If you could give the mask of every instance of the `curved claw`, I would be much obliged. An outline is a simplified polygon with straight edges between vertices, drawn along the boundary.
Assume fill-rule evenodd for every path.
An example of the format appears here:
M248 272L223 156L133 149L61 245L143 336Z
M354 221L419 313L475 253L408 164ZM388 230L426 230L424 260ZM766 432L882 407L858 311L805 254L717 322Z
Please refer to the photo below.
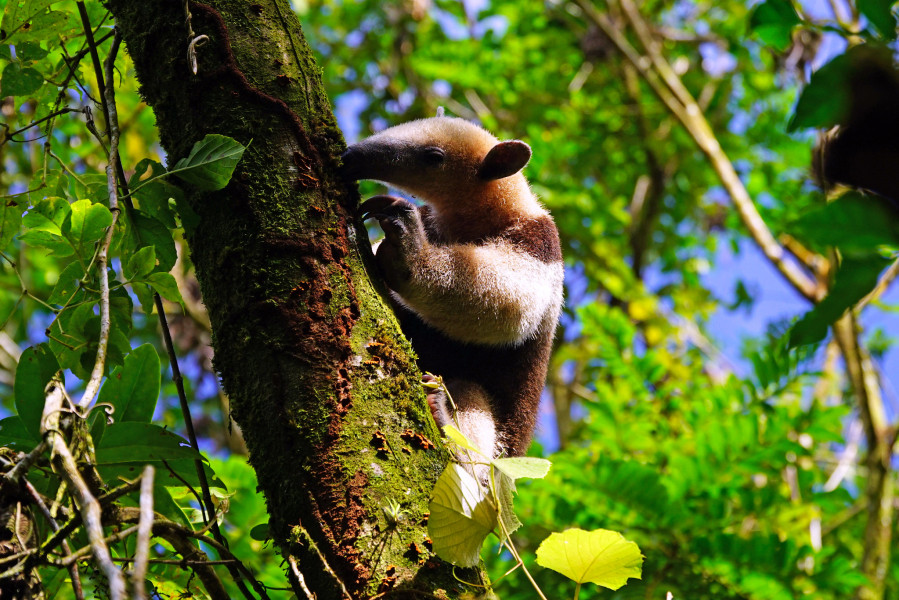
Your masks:
M381 218L395 216L399 213L414 210L414 205L403 199L388 195L376 195L361 203L358 209L362 219L365 220L372 217Z

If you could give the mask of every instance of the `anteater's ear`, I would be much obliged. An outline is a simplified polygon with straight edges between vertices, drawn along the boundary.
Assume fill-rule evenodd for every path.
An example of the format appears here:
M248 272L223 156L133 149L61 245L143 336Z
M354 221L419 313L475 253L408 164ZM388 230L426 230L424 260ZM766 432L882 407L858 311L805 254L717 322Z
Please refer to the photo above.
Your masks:
M477 175L483 180L489 181L508 177L520 171L529 161L532 154L531 149L528 144L518 140L501 141L491 149L480 165Z

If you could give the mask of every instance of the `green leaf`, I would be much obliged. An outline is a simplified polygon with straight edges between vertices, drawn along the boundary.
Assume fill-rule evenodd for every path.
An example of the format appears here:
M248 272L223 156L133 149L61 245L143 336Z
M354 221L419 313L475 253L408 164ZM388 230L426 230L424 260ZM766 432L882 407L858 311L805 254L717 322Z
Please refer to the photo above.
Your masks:
M156 425L138 422L119 422L108 426L96 451L97 462L104 465L129 462L143 462L179 459L193 459L200 458L199 454L189 447L187 441L179 436Z
M156 259L155 246L146 246L131 255L128 260L123 270L124 275L128 280L141 279L150 274L157 265Z
M47 50L41 47L40 43L34 42L23 42L16 45L16 55L19 60L25 62L30 62L39 60L46 57L49 53Z
M70 206L71 211L62 224L61 232L70 242L74 248L84 256L92 254L94 249L90 245L103 237L107 229L112 223L112 213L104 206L85 199L74 202Z
M840 122L848 112L850 103L848 79L851 64L847 53L835 58L812 74L809 84L802 91L793 114L787 126L787 131L791 132L804 128L829 128Z
M15 450L29 452L35 448L40 442L40 435L35 436L25 425L21 417L16 415L0 420L0 446L5 447L9 447Z
M602 529L587 531L579 529L569 529L562 533L553 533L541 543L536 552L538 564L558 572L580 584L590 582L614 590L621 588L629 578L641 579L643 558L637 545L633 542L627 541L620 533Z
M80 262L74 261L67 266L60 274L55 287L47 300L48 303L63 306L70 302L72 298L76 294L82 289L79 283L85 274Z
M178 289L176 281L170 273L165 273L157 272L150 275L147 279L148 283L163 297L173 302L183 304L183 300Z
M20 63L12 62L5 66L0 77L0 93L4 96L27 96L35 92L43 85L44 79L40 72L33 68L29 67L23 67Z
M879 246L886 245L899 246L899 215L888 201L878 196L868 195L858 192L850 192L820 208L805 213L795 224L797 234L803 239L823 247L828 246L836 246L845 252L859 253L863 252L873 253Z
M141 305L143 312L148 315L153 313L155 302L153 288L148 285L149 284L135 282L130 285L134 293L137 297Z
M507 538L519 528L522 524L514 511L513 502L513 493L515 490L515 484L513 479L500 472L495 472L494 476L496 488L496 495L499 507L499 518L501 525L498 532L501 543L505 542Z
M25 230L18 238L32 245L48 248L57 256L63 257L71 255L73 251L70 245L62 235L62 225L71 213L70 205L66 200L56 197L52 197L41 200L28 210L22 219Z
M4 201L0 203L0 251L5 251L14 237L20 230L22 223L22 211L15 203Z
M250 537L255 540L263 542L271 538L270 527L268 522L261 524L257 525L251 528L250 533Z
M857 0L857 9L863 14L882 36L888 40L896 40L897 30L896 20L892 12L892 6L896 0Z
M30 435L40 440L40 426L45 400L45 388L60 367L56 359L47 344L40 344L26 349L21 355L16 371L14 386L15 406L24 426Z
M71 212L70 204L64 199L59 197L48 197L36 203L33 207L29 208L23 219L25 226L31 229L62 235L61 228L64 222Z
M791 34L793 27L801 22L800 18L792 4L789 0L767 0L755 8L750 18L749 28L755 33L767 44L779 50L785 50L792 40Z
M175 245L171 232L163 223L156 219L135 211L132 215L131 223L140 239L140 247L155 246L155 255L158 263L157 270L164 272L170 271L176 262L177 256Z
M449 441L464 449L475 453L480 456L484 456L479 449L476 448L470 440L453 425L446 425L442 428Z
M160 360L154 347L148 343L136 348L125 357L123 367L116 368L106 380L100 392L98 402L110 403L116 409L112 416L116 423L129 421L150 422L159 396L161 375Z
M839 318L847 309L853 306L874 288L881 272L893 261L877 255L869 255L860 257L844 256L834 280L834 284L827 296L817 305L794 324L789 333L789 347L793 348L799 346L818 343L826 336L828 327Z
M47 7L58 0L19 0L8 2L0 28L3 43L20 43L24 41L41 41L49 39L65 38L78 31L77 11L73 15L60 11L48 11Z
M246 148L234 139L216 134L209 134L194 145L188 157L179 160L171 171L173 174L203 190L212 191L222 189L228 184L235 168Z
M177 226L170 200L183 201L183 191L177 186L163 179L168 173L163 165L150 159L144 159L139 162L131 179L130 184L134 196L139 202L141 211L160 221L172 230Z
M491 464L504 474L514 480L521 478L533 478L540 479L544 478L551 468L552 464L549 460L533 457L514 457L510 458L492 459Z
M155 482L159 485L167 487L179 487L187 485L199 489L200 483L195 460L182 458L162 461L144 460L138 461L109 463L97 466L101 476L106 481L114 481L118 479L132 480L140 475L144 466L150 464L157 468ZM211 488L227 489L222 481L207 463L201 462L208 482Z
M460 566L469 567L478 564L480 548L487 535L498 526L497 512L474 477L458 464L450 463L438 480L434 488L429 508L428 532L433 544L433 550L442 559Z
M97 332L99 328L99 317L94 315L95 303L85 303L73 308L71 307L61 312L50 326L50 339L48 343L61 368L68 369L81 379L85 380L89 377L96 352L96 340L89 341L85 330L93 320Z

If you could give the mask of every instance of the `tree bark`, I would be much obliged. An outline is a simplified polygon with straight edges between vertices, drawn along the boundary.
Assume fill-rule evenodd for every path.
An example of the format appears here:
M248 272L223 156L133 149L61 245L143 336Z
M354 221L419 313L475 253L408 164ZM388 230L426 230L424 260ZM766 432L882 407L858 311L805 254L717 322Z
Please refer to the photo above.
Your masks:
M424 592L422 597L454 598L472 590L453 577L449 566L428 554L425 527L429 494L449 456L439 444L439 434L430 418L411 349L365 270L371 256L366 231L354 216L359 194L336 176L337 158L345 146L321 84L319 72L294 14L285 0L215 0L208 4L190 3L192 30L210 40L197 48L199 75L190 73L184 5L178 0L108 2L134 61L143 96L156 113L161 142L172 164L208 133L225 134L249 146L226 190L214 193L188 192L188 202L199 220L185 232L212 325L216 367L231 399L234 420L240 425L269 508L271 533L292 566L287 572L298 597L306 597L299 578L318 599L368 597L395 587ZM383 510L391 500L400 504L404 512L398 522L388 521ZM469 581L479 581L479 572L456 573ZM428 450L424 438L439 445Z

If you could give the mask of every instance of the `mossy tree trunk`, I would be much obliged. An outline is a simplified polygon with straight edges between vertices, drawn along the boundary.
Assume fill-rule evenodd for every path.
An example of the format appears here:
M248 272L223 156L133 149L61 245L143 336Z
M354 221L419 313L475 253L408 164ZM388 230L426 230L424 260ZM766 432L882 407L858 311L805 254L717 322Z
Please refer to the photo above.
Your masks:
M220 193L191 193L188 201L200 220L186 235L212 324L216 366L232 402L233 417L242 429L269 509L271 534L293 566L287 571L298 597L306 597L300 581L320 599L368 597L397 585L449 598L465 593L445 563L416 551L425 548L428 494L449 456L440 449L427 449L408 430L436 442L439 435L429 415L408 345L365 271L365 232L353 215L358 193L336 177L337 158L345 146L322 88L318 69L286 0L225 0L190 4L193 31L210 39L198 49L198 76L189 70L187 29L182 0L110 0L109 4L135 64L143 95L156 113L161 142L172 162L187 155L194 143L210 132L230 136L249 146L229 186ZM382 509L392 501L402 506L402 519L391 525Z

